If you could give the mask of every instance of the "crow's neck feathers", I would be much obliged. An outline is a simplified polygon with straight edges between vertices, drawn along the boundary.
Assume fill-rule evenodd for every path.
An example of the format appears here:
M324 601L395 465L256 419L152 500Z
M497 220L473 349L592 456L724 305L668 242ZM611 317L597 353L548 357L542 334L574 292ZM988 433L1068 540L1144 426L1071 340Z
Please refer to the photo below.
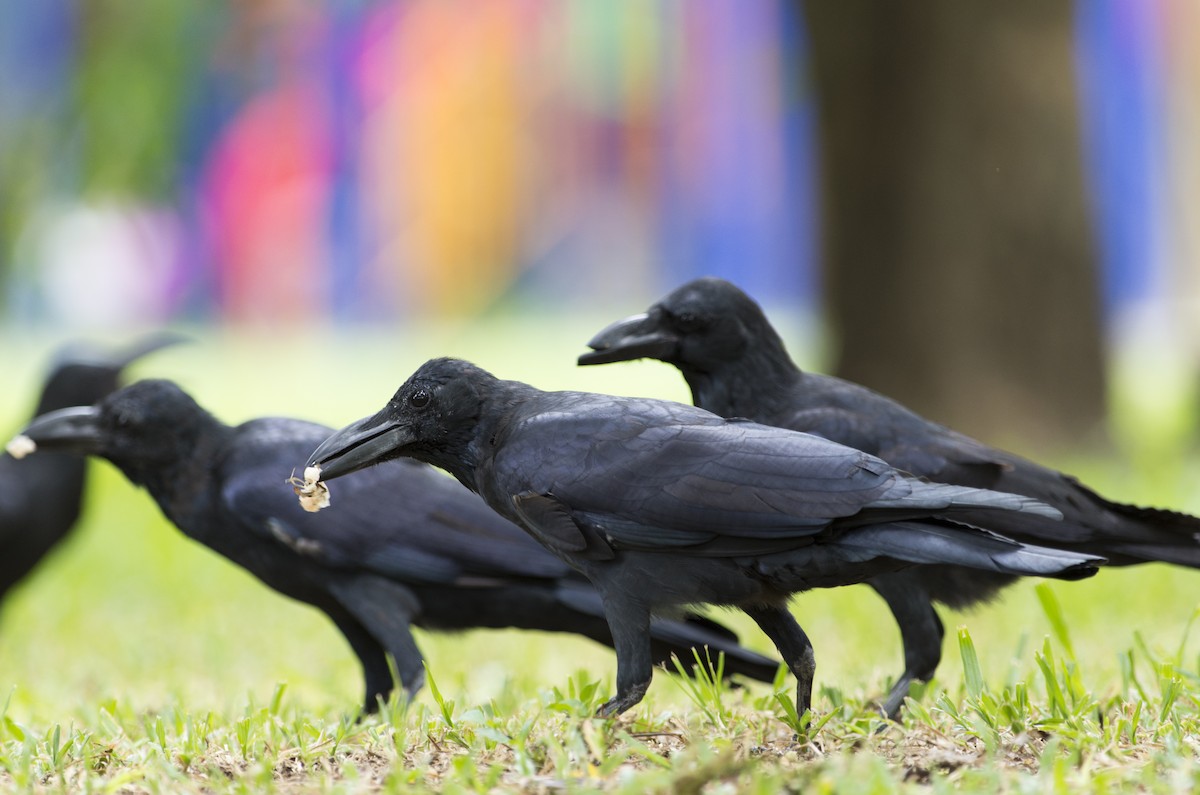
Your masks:
M541 392L534 387L518 381L493 379L484 393L480 416L468 448L469 470L467 476L473 479L481 464L490 460L516 422L522 405ZM474 490L478 490L472 485L468 484Z
M521 404L539 390L521 382L502 380L481 369L475 368L470 377L470 388L446 413L445 419L439 424L437 437L415 446L414 457L445 470L470 489L477 492L476 474L482 464L492 456L498 440L505 434Z
M787 404L794 389L804 375L789 357L778 334L764 321L764 327L743 349L740 355L730 358L713 358L700 365L684 362L677 364L691 390L695 405L722 416L756 418L764 415L764 409Z
M170 450L164 449L153 455L113 455L110 460L133 482L145 488L159 505L166 516L183 529L192 525L189 519L195 508L198 497L207 493L212 486L216 470L236 431L197 406L195 413L179 420L176 433L169 440Z

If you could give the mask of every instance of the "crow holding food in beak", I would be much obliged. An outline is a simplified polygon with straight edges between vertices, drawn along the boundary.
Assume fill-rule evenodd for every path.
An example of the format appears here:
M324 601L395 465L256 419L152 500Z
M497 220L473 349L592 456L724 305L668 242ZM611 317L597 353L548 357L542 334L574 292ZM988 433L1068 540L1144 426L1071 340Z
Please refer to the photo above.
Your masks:
M1073 579L1093 575L1100 558L1027 546L978 528L1058 517L1058 512L1030 499L997 492L922 482L865 453L814 436L744 421L729 421L701 409L667 401L574 392L544 392L521 382L501 380L469 362L442 358L425 363L398 390L382 410L339 431L316 448L306 464L325 482L403 456L440 466L593 582L603 602L618 658L617 693L599 711L604 717L621 713L641 701L652 676L651 618L695 603L734 606L748 613L774 642L799 683L796 702L799 712L809 709L815 661L810 641L786 608L790 594L808 589L840 586L919 563L953 563L989 573L1024 574ZM334 489L334 509L344 502Z
M361 662L365 679L364 711L373 712L394 688L387 656L393 657L402 686L411 696L424 680L423 659L410 630L413 625L436 631L508 627L577 633L608 645L613 643L599 597L587 581L449 477L415 461L396 461L351 480L333 497L334 507L316 514L320 501L297 505L298 488L287 481L288 468L332 433L330 428L299 420L275 417L255 419L233 427L220 422L171 381L145 380L124 388L91 407L68 408L39 417L22 432L41 449L105 457L152 496L168 519L187 535L243 567L278 592L324 611L340 630ZM771 682L779 668L777 662L739 647L735 635L719 624L687 613L650 626L654 660L693 659L693 650L707 646L714 660L724 653L724 672Z

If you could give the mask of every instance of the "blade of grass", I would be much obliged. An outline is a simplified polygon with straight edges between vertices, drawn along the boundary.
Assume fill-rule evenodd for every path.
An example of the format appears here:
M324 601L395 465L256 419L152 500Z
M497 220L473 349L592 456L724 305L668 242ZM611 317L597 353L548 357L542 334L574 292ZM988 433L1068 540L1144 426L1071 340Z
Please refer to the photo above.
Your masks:
M1048 583L1040 583L1035 587L1035 592L1056 638L1070 660L1074 661L1076 657L1070 635L1061 605Z
M976 700L984 692L985 686L984 680L977 653L967 627L959 627L958 633L959 648L964 670L965 682L969 696Z

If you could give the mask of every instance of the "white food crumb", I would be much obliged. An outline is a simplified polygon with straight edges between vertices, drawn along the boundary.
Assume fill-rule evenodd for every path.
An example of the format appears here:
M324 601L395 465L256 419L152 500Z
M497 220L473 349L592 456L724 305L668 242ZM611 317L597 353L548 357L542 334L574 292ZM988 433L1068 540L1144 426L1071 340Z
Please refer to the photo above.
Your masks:
M37 450L37 445L32 439L24 435L17 435L7 444L5 448L9 455L16 459L21 459Z
M304 469L304 477L302 481L293 475L288 480L299 499L301 507L308 512L316 512L330 505L330 496L328 486L320 481L321 470L319 466L315 466Z

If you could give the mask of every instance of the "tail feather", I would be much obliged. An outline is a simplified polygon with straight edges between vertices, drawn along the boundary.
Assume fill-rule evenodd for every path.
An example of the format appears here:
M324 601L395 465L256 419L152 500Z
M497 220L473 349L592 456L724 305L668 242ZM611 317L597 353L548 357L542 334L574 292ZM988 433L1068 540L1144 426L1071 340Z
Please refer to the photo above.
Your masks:
M906 478L902 482L911 488L905 493L872 502L868 507L873 511L890 510L907 513L915 511L934 511L945 514L970 513L980 510L995 511L1008 511L1054 519L1062 519L1062 514L1059 510L1036 499L1018 494Z
M1127 542L1109 540L1101 544L1096 544L1097 551L1109 558L1111 566L1139 565L1150 562L1158 562L1195 568L1200 568L1200 543L1188 546L1180 544Z
M1113 502L1099 497L1105 507L1128 518L1151 524L1157 529L1180 536L1193 543L1200 543L1200 517L1173 510L1148 507Z
M1110 567L1156 562L1200 568L1200 518L1175 511L1137 506L1109 501L1070 478L1062 478L1069 490L1047 491L1041 495L1046 501L1063 507L1064 521L1051 521L1046 518L1013 511L987 511L986 522L962 512L949 513L955 520L982 524L995 531L1025 543L1074 551L1083 551L1106 558ZM1025 485L1001 484L1005 487Z
M1092 576L1104 562L1104 558L1088 554L1029 545L989 532L947 524L905 521L857 529L839 538L838 545L868 550L875 554L919 564L950 564L1013 575L1049 577L1068 580L1080 579Z
M1112 522L1097 522L1105 530L1097 537L1093 547L1102 554L1110 555L1117 566L1146 562L1162 562L1200 568L1200 517L1166 509L1152 508L1110 501L1077 483L1079 489L1092 499L1093 504L1113 517Z
M736 634L719 624L703 617L689 614L682 620L656 618L650 623L651 640L674 647L671 650L687 668L694 659L693 649L700 652L701 660L705 659L704 648L715 667L718 654L724 654L724 671L726 675L737 674L768 683L774 681L780 662L751 651L739 645Z

